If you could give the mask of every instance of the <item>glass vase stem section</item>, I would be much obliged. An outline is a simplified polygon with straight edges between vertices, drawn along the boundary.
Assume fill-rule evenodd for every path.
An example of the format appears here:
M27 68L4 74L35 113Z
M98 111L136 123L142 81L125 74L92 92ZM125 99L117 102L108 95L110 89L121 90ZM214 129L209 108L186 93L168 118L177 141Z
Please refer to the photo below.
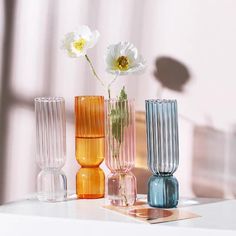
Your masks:
M121 101L114 99L106 100L106 160L106 164L111 171L127 172L131 170L134 166L135 162L135 119L134 100L129 100Z
M105 101L106 140L106 164L112 173L108 176L108 186L107 197L109 201L112 205L121 206L129 206L134 204L136 200L136 179L134 175L129 171L134 167L135 161L135 119L134 100L127 100L111 99Z
M65 102L63 98L59 97L41 97L39 98L35 98L36 131L36 159L38 166L43 170L38 174L37 187L38 193L37 195L39 200L46 201L61 201L66 199L67 193L67 182L66 177L61 170L65 163L66 151L66 132L65 109Z
M99 138L93 137L86 138L84 137L76 137L76 158L80 165L84 167L95 167L100 165L104 159L104 148L105 140L104 136L102 137L97 137Z
M178 166L179 162L179 149L178 126L177 100L146 100L146 122L147 142L148 164L149 169L151 170L153 174L164 175L172 175L176 170Z
M94 198L99 198L104 197L104 193L105 177L104 172L98 166L103 162L105 155L105 145L104 114L104 98L101 96L79 96L75 98L75 136L76 158L77 162L81 165L81 169L78 172L76 178L76 191L78 198L83 198L87 199Z
M178 167L179 161L179 149L178 126L177 100L167 100L146 100L145 104L146 106L146 122L147 144L148 162L148 166L153 175L149 180L148 189L148 204L153 207L170 208L177 206L179 197L179 187L177 179L172 175Z

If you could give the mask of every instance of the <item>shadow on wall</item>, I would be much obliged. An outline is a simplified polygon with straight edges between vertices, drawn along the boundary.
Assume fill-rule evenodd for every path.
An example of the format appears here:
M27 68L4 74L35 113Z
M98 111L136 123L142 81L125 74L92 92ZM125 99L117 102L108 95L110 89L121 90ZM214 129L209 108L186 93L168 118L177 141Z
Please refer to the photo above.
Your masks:
M229 175L227 175L227 180L229 183L229 188L231 191L234 198L236 198L236 187L235 189L236 183L236 144L236 125L233 125L235 126L231 129L233 130L231 134L230 133L229 144L229 152L228 165L228 169Z
M229 198L234 198L236 195L235 187L236 181L236 172L235 174L236 161L235 157L236 149L235 145L236 141L236 132L230 133L226 133L208 126L197 126L194 128L193 149L192 176L192 188L195 195L201 197Z
M8 130L7 122L9 118L9 111L8 106L12 103L12 99L8 93L10 86L11 65L12 57L12 50L14 25L15 13L16 4L14 0L5 0L3 5L4 9L4 26L5 24L3 35L4 35L3 40L3 46L4 44L2 55L3 60L2 61L2 71L0 80L2 89L1 91L0 104L0 162L0 204L4 203L5 198L4 193L6 183L6 172L5 168L6 164L6 160L5 159L7 150L6 149L6 143Z
M231 133L226 133L208 126L195 126L193 130L192 179L192 188L193 192L196 197L231 198L236 198L236 192L235 187L236 181L236 174L235 170L236 164L236 144L236 129ZM148 169L147 164L146 137L146 133L145 112L136 112L136 138L137 142L136 149L136 160L135 167L132 172L134 173L137 179L137 184L138 193L143 194L147 194L147 184L149 179L152 174Z
M171 90L179 92L183 92L184 88L184 86L188 83L190 79L190 75L189 71L185 65L181 62L173 58L169 57L163 57L158 57L155 62L156 70L155 68L154 75L156 80L161 83L162 89L167 88Z
M183 114L179 114L180 118L187 122L190 122L193 126L192 173L192 189L194 194L199 197L231 198L236 196L235 183L236 185L236 174L235 170L236 166L236 126L232 128L232 133L226 133L209 126L197 126ZM184 92L184 87L190 80L190 73L184 64L170 57L158 57L155 62L156 68L154 74L156 79L161 85L160 94L165 87L176 92ZM133 171L138 181L138 193L147 193L147 186L148 180L151 174L147 167L146 134L145 112L136 112L136 137L137 141L136 152L136 167Z

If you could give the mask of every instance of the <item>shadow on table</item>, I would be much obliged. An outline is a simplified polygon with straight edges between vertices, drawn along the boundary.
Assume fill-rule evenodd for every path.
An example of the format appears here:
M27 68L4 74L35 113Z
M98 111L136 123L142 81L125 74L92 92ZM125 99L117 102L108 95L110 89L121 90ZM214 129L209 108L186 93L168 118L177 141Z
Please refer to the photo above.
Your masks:
M210 204L219 202L226 201L225 199L215 198L181 198L179 201L178 207L187 207L201 205Z

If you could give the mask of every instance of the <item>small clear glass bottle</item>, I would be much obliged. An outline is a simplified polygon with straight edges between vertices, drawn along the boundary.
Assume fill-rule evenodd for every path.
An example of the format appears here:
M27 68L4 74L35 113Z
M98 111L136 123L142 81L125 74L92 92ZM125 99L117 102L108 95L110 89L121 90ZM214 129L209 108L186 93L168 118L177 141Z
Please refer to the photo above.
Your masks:
M175 207L178 203L179 194L178 191L178 181L173 175L179 164L179 149L178 126L177 100L163 100L146 100L145 104L146 106L146 122L147 142L148 164L149 169L154 175L150 178L148 186L148 202L150 206L168 208Z
M37 196L39 200L44 201L52 201L52 202L65 200L67 196L67 179L65 175L61 170L65 163L66 153L66 131L65 108L65 103L64 98L60 97L39 97L34 100L35 104L36 126L36 159L38 166L43 170L38 174L37 183Z

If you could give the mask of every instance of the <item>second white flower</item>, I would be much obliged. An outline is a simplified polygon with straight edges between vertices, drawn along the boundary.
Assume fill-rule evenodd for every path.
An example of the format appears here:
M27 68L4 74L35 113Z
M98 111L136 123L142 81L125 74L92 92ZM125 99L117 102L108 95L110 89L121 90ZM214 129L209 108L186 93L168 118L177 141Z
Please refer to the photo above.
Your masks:
M107 72L111 73L112 74L125 75L134 73L138 73L142 72L145 68L145 62L142 57L142 56L138 54L138 50L137 49L132 43L126 42L119 42L118 44L114 44L109 46L107 50L106 58L105 58L107 66Z

